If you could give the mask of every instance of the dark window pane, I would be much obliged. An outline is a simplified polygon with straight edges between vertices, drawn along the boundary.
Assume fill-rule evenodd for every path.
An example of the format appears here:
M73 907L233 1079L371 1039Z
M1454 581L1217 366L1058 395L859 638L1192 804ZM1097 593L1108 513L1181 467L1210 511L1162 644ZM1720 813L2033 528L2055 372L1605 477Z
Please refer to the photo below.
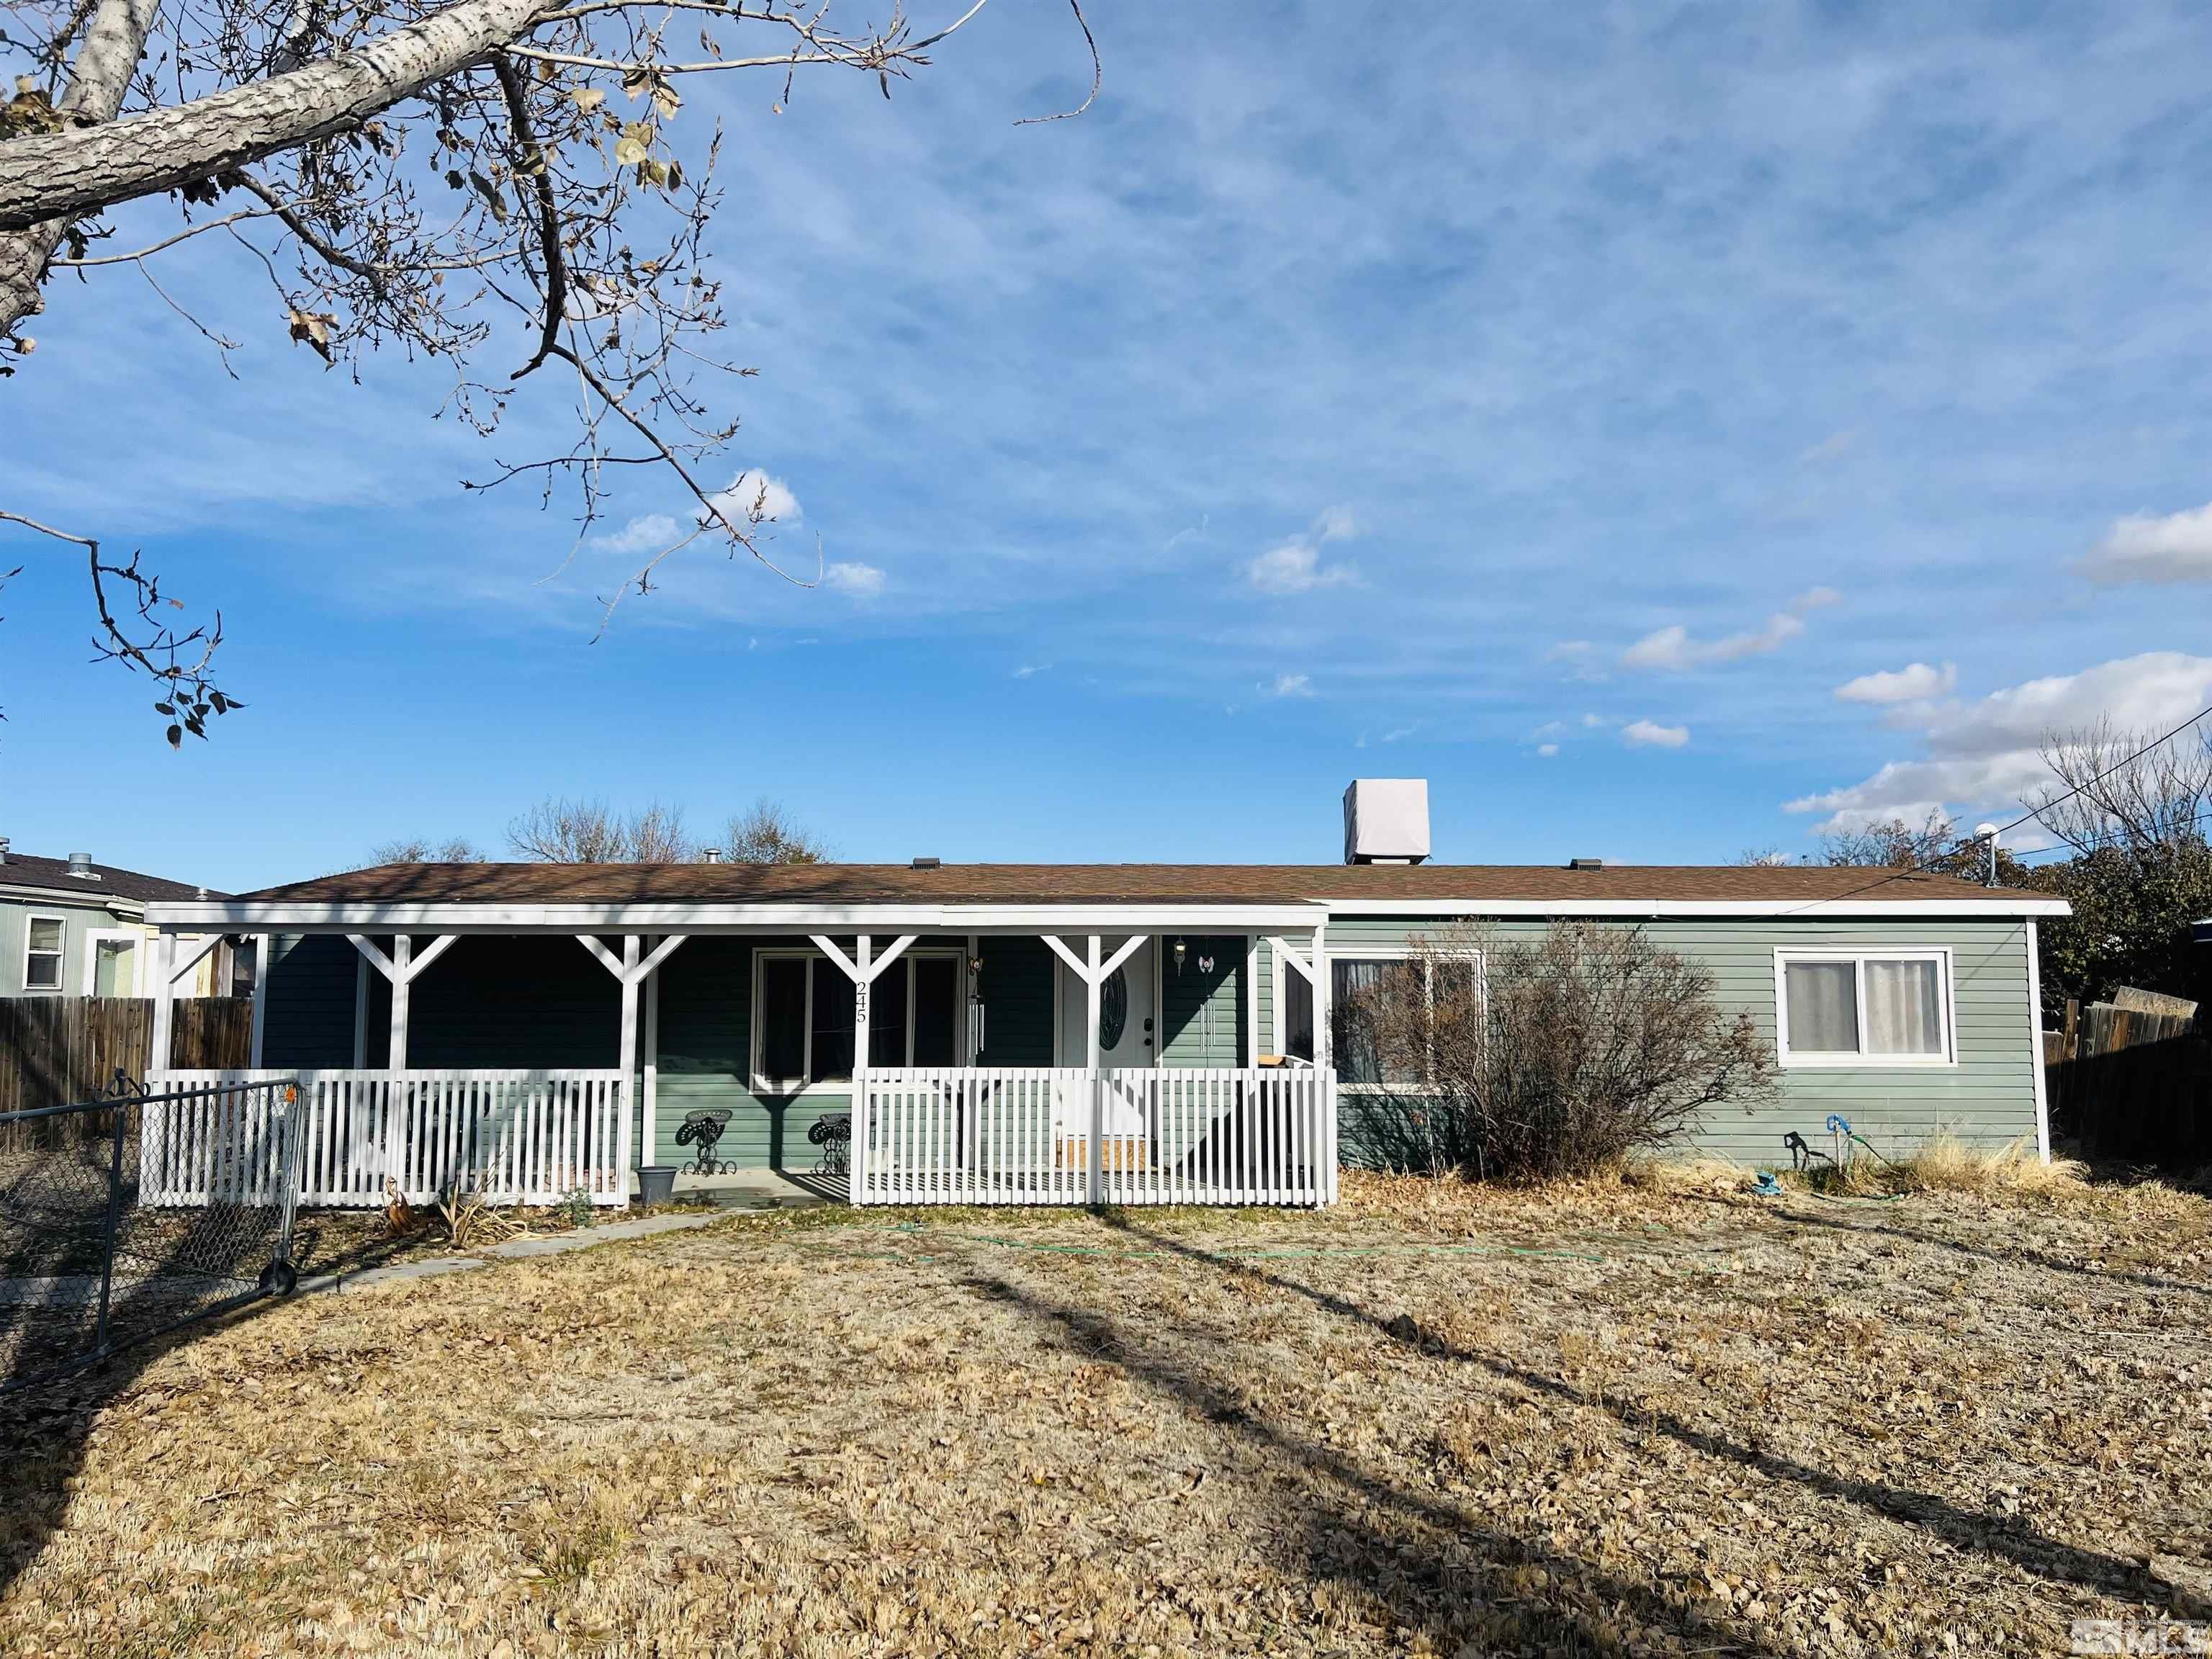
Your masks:
M906 1024L908 959L902 957L878 975L870 990L870 1019L869 1063L873 1066L901 1066L907 1064Z
M959 962L948 957L928 957L915 962L915 1023L912 1056L916 1066L951 1066L959 1062L957 1050Z
M1293 968L1286 968L1280 978L1285 1002L1283 1024L1285 1054L1312 1061L1315 1056L1313 1000L1310 984Z
M796 957L768 957L763 959L761 1060L762 1073L769 1079L790 1081L802 1078L805 1069L806 961Z
M1331 963L1333 1061L1342 1083L1374 1084L1383 1081L1377 1046L1371 1001L1391 964L1384 962L1339 960Z
M812 959L813 986L812 1061L808 1081L849 1080L853 1070L855 1004L852 982L837 965L823 958Z

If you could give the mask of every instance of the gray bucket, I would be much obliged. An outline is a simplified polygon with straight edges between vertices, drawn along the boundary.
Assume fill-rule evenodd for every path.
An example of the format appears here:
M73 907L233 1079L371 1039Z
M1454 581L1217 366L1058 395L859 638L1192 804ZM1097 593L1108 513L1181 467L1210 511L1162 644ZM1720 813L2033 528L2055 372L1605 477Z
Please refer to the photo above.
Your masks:
M645 1206L665 1205L672 1200L674 1180L678 1172L675 1166L645 1166L638 1170L640 1204Z

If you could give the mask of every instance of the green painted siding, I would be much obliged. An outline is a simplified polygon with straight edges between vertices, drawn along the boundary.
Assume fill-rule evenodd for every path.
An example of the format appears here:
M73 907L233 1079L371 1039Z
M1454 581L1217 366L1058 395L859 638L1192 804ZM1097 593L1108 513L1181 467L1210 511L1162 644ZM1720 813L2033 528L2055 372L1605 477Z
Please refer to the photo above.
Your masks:
M1160 997L1163 1027L1159 1060L1167 1066L1229 1066L1239 1064L1243 1052L1243 1010L1244 938L1241 936L1185 938L1186 960L1179 974L1173 962L1173 939L1163 941L1159 952ZM1213 964L1210 973L1200 965L1208 958Z
M1939 919L1835 924L1736 919L1665 920L1644 924L1653 941L1703 964L1712 975L1723 1009L1748 1012L1770 1045L1776 1036L1775 951L1778 948L1950 948L1954 955L1957 1064L1938 1067L1784 1070L1778 1101L1753 1115L1727 1107L1709 1113L1697 1139L1698 1147L1750 1165L1787 1163L1781 1137L1793 1128L1817 1146L1826 1146L1826 1116L1838 1112L1878 1148L1895 1152L1947 1132L1976 1146L1997 1147L2036 1133L2035 1068L2040 1058L2032 1042L2025 921ZM1338 918L1328 928L1328 948L1332 956L1398 948L1425 930L1418 921ZM1356 1097L1346 1095L1340 1104L1340 1138L1350 1162L1358 1133ZM1527 938L1544 925L1537 921L1498 923L1499 936Z
M574 938L563 935L462 936L416 978L410 987L406 1062L415 1067L607 1068L620 1064L621 988L613 975ZM388 1047L389 996L386 986L382 1030ZM418 936L413 945L418 953L431 942Z
M992 936L978 941L984 964L980 987L986 1004L985 1044L978 1063L992 1066L1048 1066L1054 1064L1054 957L1042 939L1031 937Z
M264 1059L268 1066L304 1069L349 1066L352 1064L358 952L348 939L338 936L277 935L273 940L267 980Z

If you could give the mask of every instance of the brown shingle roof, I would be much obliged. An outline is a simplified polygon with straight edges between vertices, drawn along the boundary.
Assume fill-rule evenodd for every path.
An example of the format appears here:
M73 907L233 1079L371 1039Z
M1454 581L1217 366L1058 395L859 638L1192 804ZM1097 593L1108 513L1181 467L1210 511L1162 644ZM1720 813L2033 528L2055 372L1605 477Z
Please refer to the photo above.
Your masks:
M915 869L903 865L577 865L480 863L392 865L331 875L242 896L247 900L307 903L1297 903L1316 901L1434 901L1455 905L1495 901L1601 901L1627 905L1669 901L1820 902L1849 896L1855 902L1986 901L2008 896L1951 877L1920 874L1885 880L1877 870L1803 866L1610 866L1598 870L1492 866L1069 865L974 864Z
M68 860L20 853L11 849L0 865L0 886L31 887L71 895L84 902L97 903L104 898L130 902L191 900L203 891L191 884L95 863L90 867L99 879L88 880L68 874ZM225 896L209 890L206 896L219 897Z

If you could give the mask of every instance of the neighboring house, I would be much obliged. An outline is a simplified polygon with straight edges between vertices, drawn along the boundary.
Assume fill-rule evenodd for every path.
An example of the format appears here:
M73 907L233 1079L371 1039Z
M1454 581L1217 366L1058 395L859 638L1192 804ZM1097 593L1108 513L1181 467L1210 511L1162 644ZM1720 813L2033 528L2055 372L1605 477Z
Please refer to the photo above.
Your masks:
M0 837L0 996L46 995L150 996L145 960L155 930L145 919L148 902L220 897L204 888L98 864L81 852L61 860L18 853ZM220 941L191 961L208 939L204 933L187 933L175 996L251 994L254 958L250 945Z
M1517 934L1572 916L1631 922L1711 970L1723 1006L1747 1012L1778 1048L1783 1080L1771 1109L1714 1112L1701 1142L1745 1162L1778 1160L1786 1130L1820 1141L1832 1111L1885 1150L1948 1132L1984 1147L2031 1138L2048 1153L2038 1012L2036 918L2067 914L2063 901L1941 877L1820 867L1472 866L1426 864L1425 789L1411 811L1347 817L1347 863L1326 866L1068 866L412 865L359 870L230 898L156 902L149 916L163 930L223 928L276 936L262 1009L264 1075L301 1073L354 1117L323 1136L348 1168L322 1185L368 1203L379 1188L363 1158L429 1191L450 1159L518 1113L559 1148L524 1185L594 1184L605 1201L627 1202L631 1168L689 1161L699 1138L678 1133L693 1113L726 1115L714 1158L736 1168L813 1168L822 1121L855 1116L854 1158L870 1197L973 1199L1253 1195L1252 1164L1274 1160L1259 1193L1325 1202L1337 1164L1359 1161L1359 1101L1376 1081L1358 1044L1331 1040L1330 1010L1412 944L1474 918Z

